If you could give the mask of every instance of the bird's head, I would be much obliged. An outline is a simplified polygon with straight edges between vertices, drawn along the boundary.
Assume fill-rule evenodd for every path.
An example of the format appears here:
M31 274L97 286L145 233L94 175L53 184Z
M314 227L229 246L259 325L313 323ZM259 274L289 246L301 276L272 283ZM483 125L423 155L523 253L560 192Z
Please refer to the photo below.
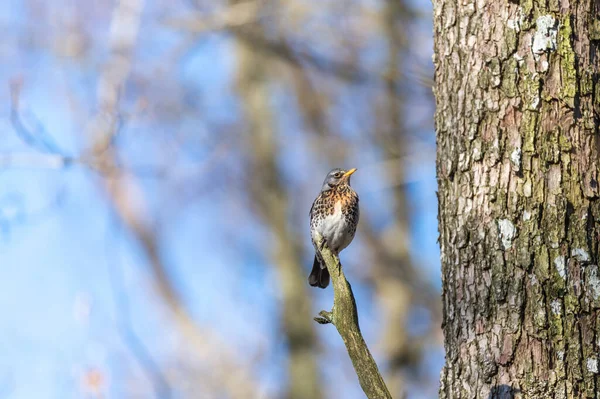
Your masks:
M348 170L341 169L339 168L335 168L328 173L323 183L321 191L326 191L334 187L342 185L350 185L350 176L358 169L354 168Z

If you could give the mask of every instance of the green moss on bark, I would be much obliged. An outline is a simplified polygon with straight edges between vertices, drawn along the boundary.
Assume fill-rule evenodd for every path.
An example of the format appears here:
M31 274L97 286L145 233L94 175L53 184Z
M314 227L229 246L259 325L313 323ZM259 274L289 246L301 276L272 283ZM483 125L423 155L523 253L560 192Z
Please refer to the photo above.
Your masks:
M577 92L577 74L575 60L575 54L573 49L572 38L573 33L571 23L571 14L567 14L562 16L561 22L559 27L558 36L558 53L560 57L561 73L561 97L572 109L574 106L574 99Z
M434 12L436 35L436 116L441 257L444 289L444 330L447 359L440 391L441 399L498 398L497 384L517 388L521 398L596 398L599 360L593 356L600 351L600 280L598 244L600 233L600 202L597 191L598 159L599 64L592 59L586 29L591 3L529 0L517 3L489 1L467 12L469 22L448 28L439 12ZM438 4L452 3L460 21L462 2L450 0Z

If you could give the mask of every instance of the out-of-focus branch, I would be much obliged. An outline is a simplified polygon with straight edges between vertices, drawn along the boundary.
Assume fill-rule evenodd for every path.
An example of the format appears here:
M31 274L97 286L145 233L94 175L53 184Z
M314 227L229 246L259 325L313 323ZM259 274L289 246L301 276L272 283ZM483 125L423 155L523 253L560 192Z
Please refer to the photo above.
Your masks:
M56 169L61 169L72 165L76 160L70 157L57 154L52 154L29 152L19 152L15 153L0 153L0 168L33 168Z
M310 319L311 307L311 298L308 294L301 254L300 241L288 222L289 202L289 195L280 175L277 163L278 151L278 137L274 129L275 121L271 113L269 89L270 76L269 72L270 60L260 53L256 53L246 41L240 40L237 47L238 62L237 81L249 132L244 136L248 157L249 184L248 190L252 203L256 208L261 219L273 232L273 241L269 243L270 255L278 273L278 280L283 300L282 322L289 349L288 363L289 375L289 383L285 397L290 399L317 398L323 397L316 359L316 335Z
M148 213L142 187L132 174L114 172L120 168L114 143L114 138L118 131L119 122L118 111L118 100L131 68L133 50L137 37L143 4L142 0L119 0L113 15L109 40L111 52L107 66L101 74L97 92L98 111L88 127L88 133L91 140L90 157L94 166L100 170L103 176L102 185L120 221L138 242L150 265L150 269L158 286L158 291L166 302L196 361L212 362L211 379L219 382L219 390L226 392L229 397L235 398L256 397L255 385L245 369L237 366L231 355L226 353L225 346L207 332L200 330L185 308L167 273L167 266L162 257L157 236L147 221Z
M107 256L108 261L109 275L114 295L118 325L121 336L126 345L130 348L135 357L151 379L157 398L167 398L171 397L171 387L166 377L159 364L155 361L150 352L135 332L133 328L127 291L124 282L123 272L121 269L122 265L117 255L112 257ZM107 254L114 254L115 249L112 242L109 243L109 236L113 238L114 234L113 228L108 230L106 244Z
M324 238L317 234L316 241L317 247L321 248L320 253L330 274L334 291L334 304L331 312L321 311L315 321L321 324L334 324L345 344L361 386L368 399L392 398L374 359L369 350L360 330L356 302L350 284L345 278L339 258L328 248L321 245Z
M11 123L15 131L24 143L37 150L48 153L59 155L60 151L49 135L44 130L40 123L36 123L35 129L32 130L28 128L21 118L20 109L20 96L23 83L22 79L13 79L10 84L11 105L10 116Z
M308 75L306 70L299 68L293 68L293 83L300 112L307 126L308 126L321 137L325 137L328 131L327 120L327 107L324 100L324 97L315 86Z
M38 122L33 130L28 128L22 118L20 110L20 100L23 83L22 79L14 79L10 84L11 105L10 114L10 120L13 128L19 138L28 146L37 152L22 152L0 153L0 168L34 168L59 169L67 167L78 161L77 158L63 154L54 143L51 136L43 129L42 125Z
M256 396L256 388L252 378L244 368L238 366L232 354L227 352L225 343L208 332L200 330L185 308L167 273L168 267L162 258L160 251L158 239L155 233L142 216L146 206L143 194L138 182L129 175L125 175L118 179L107 179L105 186L117 215L121 222L139 243L150 264L150 269L158 286L158 290L172 312L178 327L186 341L195 360L212 364L210 380L220 382L216 386L233 398L241 398L252 397Z
M165 25L174 29L197 34L217 30L226 30L235 35L237 39L245 42L250 46L264 55L276 58L298 68L304 68L309 67L323 74L334 77L353 84L379 83L385 81L387 89L394 81L394 77L388 76L386 72L380 72L367 70L357 64L337 60L317 53L311 50L307 44L296 43L292 40L273 39L246 27L259 19L255 16L253 20L248 11L251 6L244 9L243 17L232 18L236 23L223 23L228 19L216 17L216 22L209 22L210 18L204 17L180 18L170 18L165 20ZM425 82L428 75L415 80L420 83ZM415 72L415 76L419 73Z
M184 30L196 34L228 29L256 22L257 18L267 7L260 7L260 1L244 1L246 2L233 3L226 8L214 13L208 15L204 13L187 13L185 17L172 17L165 19L164 24L169 27L180 30Z
M397 395L404 383L405 370L415 370L420 361L424 349L436 330L432 327L419 337L410 337L407 326L411 309L419 306L428 310L432 316L431 326L437 325L440 315L438 303L439 292L421 274L411 255L411 214L406 185L393 184L413 178L406 168L406 148L415 149L414 143L410 143L406 122L406 104L410 102L406 92L405 71L409 64L404 57L410 52L407 27L411 11L405 0L387 1L381 9L380 20L387 44L387 57L385 69L387 90L386 95L375 111L377 116L372 143L379 148L385 159L399 161L386 163L376 175L384 177L390 187L390 198L393 205L391 222L384 231L377 231L368 214L363 218L361 233L370 248L374 267L369 269L369 278L374 286L381 309L383 331L380 350L385 353L388 367L386 378L392 392ZM423 156L421 163L425 161L426 151L418 151L419 156Z

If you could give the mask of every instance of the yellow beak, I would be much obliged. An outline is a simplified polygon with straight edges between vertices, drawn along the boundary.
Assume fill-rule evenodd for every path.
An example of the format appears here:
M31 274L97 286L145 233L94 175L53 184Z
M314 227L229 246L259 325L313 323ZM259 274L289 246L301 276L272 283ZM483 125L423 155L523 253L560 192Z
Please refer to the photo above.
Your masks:
M355 168L353 168L349 170L343 175L343 178L349 178L353 173L357 171L357 169Z

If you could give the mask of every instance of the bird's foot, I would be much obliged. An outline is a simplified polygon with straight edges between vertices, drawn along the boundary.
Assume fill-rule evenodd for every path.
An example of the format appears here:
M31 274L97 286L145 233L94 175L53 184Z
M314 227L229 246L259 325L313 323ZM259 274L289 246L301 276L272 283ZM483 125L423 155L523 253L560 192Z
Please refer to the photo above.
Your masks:
M325 237L323 237L320 244L319 249L319 251L321 251L327 246L328 249L329 247L329 246Z

